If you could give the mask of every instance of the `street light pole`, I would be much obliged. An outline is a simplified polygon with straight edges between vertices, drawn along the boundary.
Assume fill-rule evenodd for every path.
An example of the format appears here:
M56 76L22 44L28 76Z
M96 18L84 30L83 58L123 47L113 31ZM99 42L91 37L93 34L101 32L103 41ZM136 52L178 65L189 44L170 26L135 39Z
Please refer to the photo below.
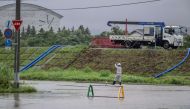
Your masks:
M15 34L15 44L16 42L15 49L15 55L14 70L14 84L15 88L19 88L19 73L20 59L20 31L16 31ZM20 20L20 10L21 0L16 0L16 16L15 14L16 20Z

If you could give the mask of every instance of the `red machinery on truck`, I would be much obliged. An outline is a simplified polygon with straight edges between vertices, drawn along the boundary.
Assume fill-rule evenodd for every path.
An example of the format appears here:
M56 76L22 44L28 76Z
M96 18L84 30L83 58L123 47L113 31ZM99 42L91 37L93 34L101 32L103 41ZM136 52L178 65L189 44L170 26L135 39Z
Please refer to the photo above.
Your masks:
M123 48L125 47L120 44L115 44L108 38L110 37L104 37L98 36L100 37L94 37L92 40L90 45L92 46L90 47L101 48Z

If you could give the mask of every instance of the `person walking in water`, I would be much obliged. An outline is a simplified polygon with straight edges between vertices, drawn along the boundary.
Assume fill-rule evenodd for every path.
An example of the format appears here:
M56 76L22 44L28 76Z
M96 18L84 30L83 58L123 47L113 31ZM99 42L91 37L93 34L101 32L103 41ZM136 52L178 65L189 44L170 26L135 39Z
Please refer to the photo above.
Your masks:
M121 86L121 82L122 70L121 63L116 63L115 65L116 71L115 80L114 78L113 85L117 84L116 83L117 80Z

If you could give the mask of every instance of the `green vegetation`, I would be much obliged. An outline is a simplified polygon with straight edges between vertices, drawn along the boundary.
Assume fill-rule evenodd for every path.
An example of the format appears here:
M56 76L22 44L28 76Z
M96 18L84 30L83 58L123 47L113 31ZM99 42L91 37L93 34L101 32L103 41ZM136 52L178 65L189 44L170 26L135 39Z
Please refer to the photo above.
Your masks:
M190 35L187 35L184 40L185 40L184 43L184 48L190 48Z
M52 27L51 27L49 31L44 31L44 29L42 28L38 31L37 32L34 26L27 25L29 26L26 28L22 28L21 31L21 36L22 36L20 40L22 48L23 47L32 47L41 46L39 47L47 46L51 46L55 44L66 45L86 44L90 44L89 43L92 37L91 36L90 30L82 25L75 29L74 27L70 29L71 28L62 27L64 28L59 28L58 31L54 31ZM4 40L2 31L0 29L0 47L4 46Z
M124 35L125 33L125 31L119 28L121 27L117 26L116 27L112 27L111 30L111 32L107 31L103 31L100 35L102 37L103 36L107 36L108 37L110 35Z
M11 70L6 65L2 64L0 64L0 93L27 93L36 92L36 89L32 87L28 86L22 86L19 88L14 88L12 82L11 82L13 79L13 74Z
M88 67L87 68L79 70L80 69L71 68L66 70L62 70L58 68L54 68L47 71L43 70L38 70L32 69L24 72L20 75L22 79L33 80L52 80L59 81L61 80L68 81L93 82L112 82L114 78L115 75L111 72L107 70L102 70L98 72L99 71L94 71ZM140 76L130 75L126 73L126 74L123 75L122 79L123 83L127 83L146 84L167 84L186 85L190 85L190 76L165 76L161 78L157 79L156 79L152 77L148 77Z
M7 88L11 87L11 81L13 76L11 72L12 72L8 67L2 64L0 64L0 88Z
M76 30L74 27L71 29L68 28L67 30L64 26L61 30L61 28L58 29L58 31L54 31L51 27L49 31L45 31L42 29L38 32L36 32L35 27L31 27L29 25L27 29L26 30L26 32L23 28L21 34L22 35L21 40L21 46L42 46L50 46L55 44L66 45L86 44L88 44L90 42L91 36L90 30L87 28L83 27L83 25L80 25Z
M8 87L10 88L1 88L0 86L0 93L32 93L38 91L36 89L30 86L22 86L18 88Z
M2 46L4 42L3 35L2 31L1 30L0 28L0 46Z

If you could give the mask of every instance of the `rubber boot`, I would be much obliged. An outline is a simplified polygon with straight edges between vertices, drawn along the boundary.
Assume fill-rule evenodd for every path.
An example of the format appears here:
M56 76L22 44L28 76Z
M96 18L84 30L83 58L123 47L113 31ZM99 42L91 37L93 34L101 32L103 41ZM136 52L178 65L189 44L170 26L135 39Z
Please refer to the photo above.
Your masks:
M113 85L115 85L116 81L113 81Z
M119 85L121 85L121 82L119 82Z

